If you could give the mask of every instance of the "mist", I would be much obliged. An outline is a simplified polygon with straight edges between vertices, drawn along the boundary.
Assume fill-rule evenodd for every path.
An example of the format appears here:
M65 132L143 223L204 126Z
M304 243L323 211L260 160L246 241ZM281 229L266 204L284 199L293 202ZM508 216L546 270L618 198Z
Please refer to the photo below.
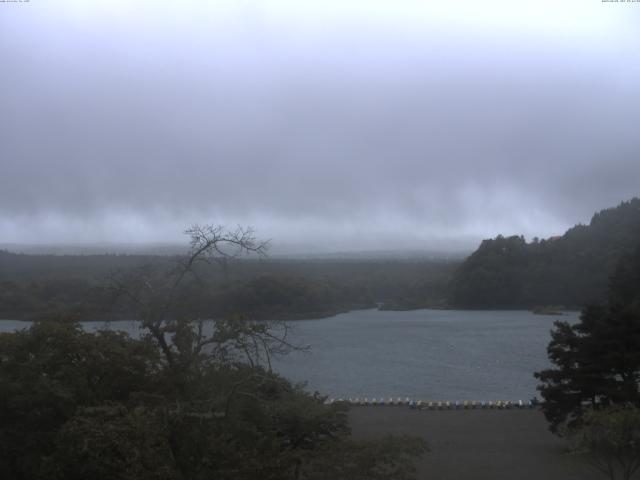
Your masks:
M10 243L181 242L183 229L192 223L253 225L259 236L298 250L471 249L480 239L505 233L545 237L559 234L577 222L588 222L593 212L639 194L640 61L640 4L612 4L597 2L522 2L520 10L508 2L456 2L456 8L428 2L278 2L63 2L0 3L0 243Z

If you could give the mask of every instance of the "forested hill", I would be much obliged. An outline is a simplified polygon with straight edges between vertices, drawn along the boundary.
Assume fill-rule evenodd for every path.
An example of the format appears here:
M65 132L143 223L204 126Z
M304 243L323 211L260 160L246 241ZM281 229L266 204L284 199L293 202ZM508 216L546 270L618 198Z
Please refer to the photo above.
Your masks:
M205 288L186 291L181 308L202 317L226 317L238 313L257 319L291 319L320 317L359 308L373 308L382 304L385 309L407 309L446 305L448 295L447 286L455 269L459 264L459 260L419 258L402 260L388 259L268 259L238 259L228 262L223 269L217 264L199 266L198 277ZM159 276L175 267L178 257L143 255L39 255L17 254L0 250L0 319L22 319L45 318L69 312L89 320L132 318L133 307L122 302L113 302L112 279L115 274L138 275L140 271L156 271Z
M586 303L605 300L609 276L612 272L617 260L624 254L630 253L640 245L640 198L634 198L613 208L605 209L594 215L589 225L578 225L570 229L562 236L527 243L523 237L513 236L484 240L476 251L466 259L456 272L451 283L451 293L453 304L458 307L469 308L529 308L546 305L562 305L566 307L580 307Z

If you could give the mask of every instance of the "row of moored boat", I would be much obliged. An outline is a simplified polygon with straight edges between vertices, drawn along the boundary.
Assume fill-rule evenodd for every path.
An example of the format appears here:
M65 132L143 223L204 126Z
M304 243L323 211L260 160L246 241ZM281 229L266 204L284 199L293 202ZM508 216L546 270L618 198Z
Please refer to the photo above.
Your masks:
M408 397L403 399L399 397L386 399L382 398L351 398L345 399L341 398L337 399L331 398L326 401L327 404L344 403L354 406L406 406L413 409L436 410L486 409L521 409L534 408L538 403L536 399L529 400L505 401L501 400L493 401L435 401L415 400Z

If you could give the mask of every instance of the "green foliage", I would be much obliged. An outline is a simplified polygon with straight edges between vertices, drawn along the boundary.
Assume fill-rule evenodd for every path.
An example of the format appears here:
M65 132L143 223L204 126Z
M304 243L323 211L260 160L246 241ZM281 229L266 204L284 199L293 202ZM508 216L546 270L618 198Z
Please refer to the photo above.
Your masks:
M565 322L556 322L551 341L548 347L548 355L555 367L534 374L543 383L539 388L545 400L543 410L555 432L562 423L578 424L586 408L615 404L628 404L640 406L640 394L638 390L640 383L640 247L633 255L623 256L612 277L608 303L604 305L589 305L584 308L579 323L572 325Z
M527 243L523 237L514 236L508 237L499 236L492 240L484 240L478 249L460 266L451 283L452 300L454 305L467 308L532 308L539 305L563 305L574 308L586 303L603 301L606 295L607 279L622 256L631 253L640 240L640 198L635 198L614 208L604 210L594 215L589 226L579 225L567 231L563 236Z
M260 329L252 330L240 320L226 323L211 338L210 349L196 350L201 338L193 323L191 336L182 328L171 328L176 335L174 363L170 364L151 336L136 340L115 332L84 333L75 322L48 321L35 323L29 330L0 335L0 477L8 479L210 479L244 479L323 478L324 472L332 472L331 478L411 478L411 459L425 449L421 440L387 439L375 443L350 440L346 407L324 405L324 398L311 394L259 366L236 361L228 353L242 336L269 333Z
M132 341L122 333L102 332L92 335L83 332L76 324L48 321L34 324L31 329L11 334L0 334L0 471L12 472L18 478L36 478L41 468L41 459L53 453L58 430L75 415L76 410L83 405L125 401L134 390L145 389L155 379L158 357L151 345L143 341Z
M584 413L580 426L569 430L568 434L572 444L573 453L580 455L595 468L613 480L620 477L624 480L629 480L640 467L640 412L639 408L623 407L614 407L603 409L589 409Z
M158 410L142 407L129 408L118 404L95 407L82 407L61 427L55 438L56 447L46 466L52 476L72 480L117 478L134 480L155 479L159 480L181 478L174 465L171 447L168 442L168 432L166 420Z
M225 318L238 312L253 319L294 319L323 317L354 309L372 308L381 303L388 309L424 308L431 306L447 306L447 285L458 262L441 260L390 261L382 260L267 260L237 259L224 277L215 266L198 265L198 281L189 278L181 292L182 297L172 313L177 316L188 312L191 316ZM44 256L18 255L0 251L0 317L14 319L35 319L50 316L55 313L73 314L89 320L114 319L132 319L135 307L124 298L116 302L109 287L111 270L130 274L144 267L166 273L175 267L176 257L114 256Z
M387 439L377 442L355 442L350 437L345 406L324 404L324 398L293 385L270 370L272 357L297 347L288 342L285 322L252 322L239 315L211 322L211 332L198 317L206 303L207 285L196 266L212 262L224 265L241 253L263 253L266 244L257 242L249 228L227 231L222 227L195 225L186 232L192 238L189 256L179 258L171 270L151 265L114 276L110 290L119 298L125 298L145 331L139 340L111 332L86 333L71 319L60 317L36 323L28 330L0 335L0 479L86 479L247 480L312 479L331 471L332 479L373 478L411 479L413 457L425 449L422 439ZM250 296L240 297L247 306L302 302L319 294L304 287L258 278Z

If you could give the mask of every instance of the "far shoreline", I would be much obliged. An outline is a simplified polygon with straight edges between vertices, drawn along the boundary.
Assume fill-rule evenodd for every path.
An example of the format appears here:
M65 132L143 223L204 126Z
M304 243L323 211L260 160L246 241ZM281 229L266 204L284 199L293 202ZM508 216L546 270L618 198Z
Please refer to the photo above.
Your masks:
M407 312L430 311L485 312L516 312L520 313L527 312L533 315L544 317L555 316L565 316L573 314L579 314L582 310L570 308L547 313L539 313L530 308L525 307L521 308L472 308L450 307L427 307L411 309L388 309L371 307L373 308L358 308L325 312L308 313L303 316L296 314L285 314L275 317L270 316L266 317L259 316L247 319L255 321L270 321L301 322L315 320L329 319L340 315L361 312L377 312L402 313ZM0 318L0 322L34 322L40 320L47 320L48 314L14 314L16 313ZM94 323L134 322L139 321L127 315L106 318L102 316L98 317L89 316L79 321L81 323L87 322ZM204 319L207 321L216 319Z

